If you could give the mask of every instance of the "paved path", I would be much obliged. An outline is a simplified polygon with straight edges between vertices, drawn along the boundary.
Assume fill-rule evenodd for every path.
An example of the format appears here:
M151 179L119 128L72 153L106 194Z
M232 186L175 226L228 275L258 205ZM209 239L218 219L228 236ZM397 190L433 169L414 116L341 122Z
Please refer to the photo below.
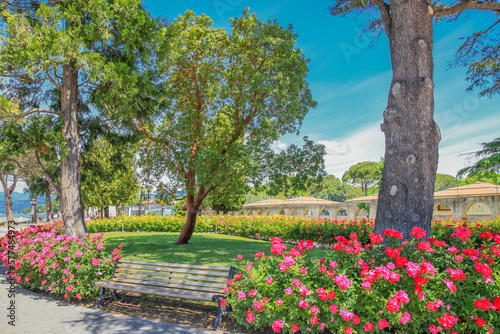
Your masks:
M10 284L5 274L6 268L0 264L0 334L67 334L94 333L146 333L211 334L224 332L196 328L122 315L115 314L73 305L65 302L58 301L24 289L15 288L15 296L9 296ZM13 303L15 310L15 326L10 325L8 316L10 312L7 308ZM0 228L0 237L6 234L7 228Z

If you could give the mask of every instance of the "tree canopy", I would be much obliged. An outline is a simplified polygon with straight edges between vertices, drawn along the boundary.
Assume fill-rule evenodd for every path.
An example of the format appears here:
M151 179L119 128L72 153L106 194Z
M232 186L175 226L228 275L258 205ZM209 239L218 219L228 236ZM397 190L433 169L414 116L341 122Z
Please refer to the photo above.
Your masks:
M356 187L360 187L363 193L367 196L368 189L376 185L379 180L379 175L380 163L368 161L358 163L350 167L344 174L341 181L347 182L351 184Z
M160 63L163 77L168 84L164 92L168 105L153 123L136 118L137 126L150 141L143 156L156 187L169 190L175 198L179 189L185 190L187 215L186 225L177 242L186 243L193 232L198 208L209 193L232 178L241 179L260 166L259 159L269 150L268 145L285 133L296 132L309 109L316 106L307 83L308 61L299 49L295 48L295 37L291 27L284 29L276 21L262 22L247 9L241 17L231 19L231 33L212 27L212 20L205 15L196 16L191 10L180 16L169 28L171 33L171 54Z
M2 13L0 56L0 75L2 79L0 102L0 119L11 123L35 113L52 114L61 117L62 124L61 135L65 142L61 154L61 194L63 218L67 234L83 238L86 231L83 214L80 184L80 148L79 119L82 115L78 107L78 103L93 107L99 113L99 117L88 114L90 124L108 117L126 120L128 114L146 110L152 105L158 104L150 93L154 91L150 63L152 51L159 49L152 46L162 45L156 38L163 37L156 21L151 19L138 0L111 1L107 0L73 0L68 1L12 2L2 3L5 9ZM50 103L56 91L60 92L60 101L55 105Z

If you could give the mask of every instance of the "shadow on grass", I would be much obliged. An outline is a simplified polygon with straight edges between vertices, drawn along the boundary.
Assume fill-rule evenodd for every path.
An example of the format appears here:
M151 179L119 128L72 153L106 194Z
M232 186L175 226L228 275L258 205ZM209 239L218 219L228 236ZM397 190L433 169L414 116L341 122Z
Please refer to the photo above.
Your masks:
M104 238L107 249L111 250L119 245L123 245L121 256L128 259L133 259L146 261L150 261L207 265L216 265L225 266L236 265L238 261L236 258L240 253L246 260L253 260L255 253L263 251L267 256L271 254L270 248L272 243L266 241L249 239L241 237L217 234L194 234L189 243L184 245L176 245L175 242L178 237L178 233L121 232L117 233L104 233ZM314 259L328 256L332 251L321 249L314 249L311 255Z

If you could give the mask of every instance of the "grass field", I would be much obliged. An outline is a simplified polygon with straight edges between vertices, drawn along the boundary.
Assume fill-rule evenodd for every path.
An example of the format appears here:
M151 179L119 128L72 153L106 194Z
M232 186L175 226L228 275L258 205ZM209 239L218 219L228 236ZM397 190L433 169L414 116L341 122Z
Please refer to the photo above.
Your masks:
M270 248L272 244L267 241L257 240L234 236L215 234L194 234L188 244L184 245L176 245L175 243L180 233L161 233L123 232L113 233L103 233L107 251L110 251L120 245L124 245L120 254L123 258L147 261L178 263L205 265L214 265L227 266L234 265L238 262L237 255L242 254L245 259L253 259L255 253L262 251L267 255L271 254ZM311 251L310 256L317 259L331 255L331 250L321 249L315 249Z

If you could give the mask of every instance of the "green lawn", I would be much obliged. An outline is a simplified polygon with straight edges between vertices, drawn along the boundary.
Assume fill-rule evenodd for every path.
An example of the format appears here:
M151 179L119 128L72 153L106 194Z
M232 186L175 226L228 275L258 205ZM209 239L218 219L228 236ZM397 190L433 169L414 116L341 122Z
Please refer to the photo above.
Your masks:
M104 233L103 238L105 242L107 250L110 251L119 245L123 245L121 254L122 258L150 261L207 265L214 265L227 266L234 265L239 261L235 258L238 254L242 254L246 260L253 259L255 253L262 251L269 255L271 254L270 248L272 243L265 241L257 240L234 236L215 234L194 234L188 245L176 245L175 243L180 233L152 233L120 232L118 233ZM321 249L314 249L310 255L314 258L318 258L325 257L331 254L331 250Z

